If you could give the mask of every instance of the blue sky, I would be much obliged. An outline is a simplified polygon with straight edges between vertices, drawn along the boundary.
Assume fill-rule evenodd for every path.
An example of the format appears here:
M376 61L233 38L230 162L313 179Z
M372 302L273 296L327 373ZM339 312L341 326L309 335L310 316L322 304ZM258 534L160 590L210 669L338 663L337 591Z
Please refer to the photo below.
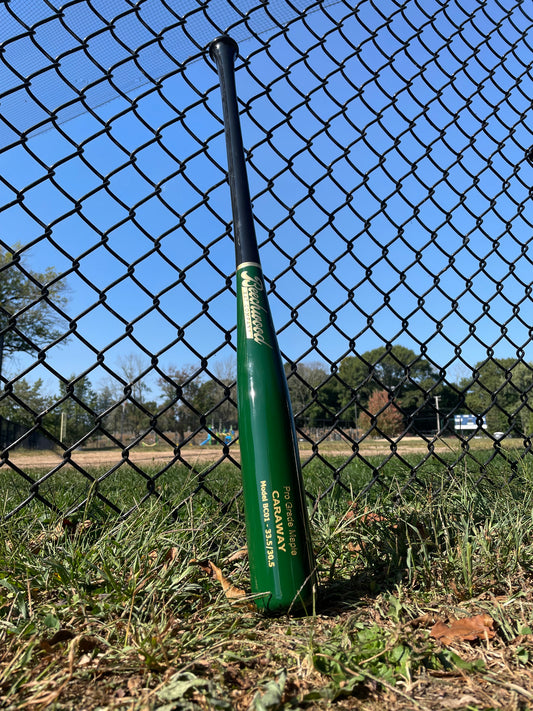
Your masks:
M206 15L195 0L166 3L187 20L182 24L159 0L56 3L56 18L43 0L13 0L0 8L4 36L21 37L4 45L0 102L0 237L5 244L23 243L25 261L36 270L51 266L63 274L70 293L65 326L77 324L66 345L48 348L45 364L22 355L5 364L9 376L42 377L55 389L54 370L69 376L89 370L96 385L109 376L96 357L99 352L110 369L131 353L147 363L154 354L163 370L207 359L210 367L234 353L224 334L235 329L235 299L228 281L235 270L218 78L202 47L228 26L240 44L237 83L261 257L266 278L273 281L272 307L283 353L293 360L334 362L392 341L424 353L453 379L493 351L497 357L514 357L519 349L531 361L530 243L533 212L528 193L533 174L524 154L533 142L530 114L533 92L530 62L533 19L522 8L487 2L416 3L360 2L352 12L341 2L330 2L298 21L285 2L270 3L270 14L288 29L283 33L256 2L241 3L257 39L226 2L211 0ZM114 69L112 86L79 44L84 39L99 66ZM36 126L21 146L16 133ZM55 69L42 70L55 59L68 86ZM23 207L13 203L17 192L24 195ZM29 91L18 88L23 78L30 79ZM51 123L46 109L56 112L58 121ZM112 34L104 21L115 18ZM32 40L23 25L34 27Z

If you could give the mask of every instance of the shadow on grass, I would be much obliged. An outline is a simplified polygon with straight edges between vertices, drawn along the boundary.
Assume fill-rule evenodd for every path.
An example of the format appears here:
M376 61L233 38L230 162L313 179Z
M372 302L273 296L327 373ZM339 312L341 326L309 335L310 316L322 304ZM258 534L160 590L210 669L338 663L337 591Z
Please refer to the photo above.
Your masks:
M512 571L529 569L527 555L533 496L527 467L510 482L505 471L495 466L484 479L465 471L455 477L428 477L424 483L395 495L402 483L397 481L383 497L362 496L351 501L339 500L336 506L330 501L318 510L314 522L318 566L321 580L318 605L321 614L335 614L358 607L363 601L402 589L434 595L443 590L451 591L457 601L470 599L490 589L493 595L507 594Z

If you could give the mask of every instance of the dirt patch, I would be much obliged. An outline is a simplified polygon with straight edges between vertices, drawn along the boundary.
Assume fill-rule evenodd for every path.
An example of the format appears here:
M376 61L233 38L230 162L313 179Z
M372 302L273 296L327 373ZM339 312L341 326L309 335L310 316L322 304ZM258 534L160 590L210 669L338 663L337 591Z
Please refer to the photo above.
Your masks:
M165 465L174 461L179 464L180 459L191 463L216 461L225 457L222 446L187 446L180 448L178 456L171 448L159 449L150 449L140 446L132 450L108 449L78 449L70 453L68 457L55 451L45 451L33 452L13 450L8 460L21 469L46 468L50 470L69 462L84 468L96 466L113 466L126 459L136 464L158 464ZM420 437L403 438L398 444L392 444L385 440L373 440L361 443L358 452L362 457L386 456L392 453L402 455L419 453L426 454L429 450L429 443ZM317 447L319 454L325 457L340 456L350 456L354 451L348 443L327 441ZM451 446L446 441L431 442L431 452L442 453L450 452ZM238 446L230 446L229 456L235 460L240 462L240 452ZM301 456L304 461L312 454L312 449L304 444L301 448ZM457 448L457 439L453 445Z

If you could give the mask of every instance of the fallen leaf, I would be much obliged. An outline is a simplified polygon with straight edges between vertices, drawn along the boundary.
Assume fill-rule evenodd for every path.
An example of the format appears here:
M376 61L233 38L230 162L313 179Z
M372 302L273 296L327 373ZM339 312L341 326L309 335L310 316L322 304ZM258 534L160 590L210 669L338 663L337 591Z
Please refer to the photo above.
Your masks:
M160 551L156 549L151 550L144 559L144 577L138 583L135 589L136 592L140 591L154 576L166 573L169 568L177 558L179 550L175 547L170 547L164 554L160 568L156 568L156 565L160 559ZM134 578L134 574L131 570L126 578L128 582Z
M184 711L190 709L205 708L230 709L231 705L219 696L219 691L213 682L207 679L200 678L189 672L179 672L168 680L167 684L156 693L161 701L171 703L156 706L161 711L175 711L180 708Z
M471 706L478 706L481 702L476 698L471 695L467 694L459 698L455 699L441 699L439 703L443 708L450 709L462 709L467 708Z
M225 559L225 562L233 562L247 558L248 554L248 551L247 546L236 551L229 556Z
M172 547L167 550L167 551L164 558L165 562L171 562L175 560L178 556L179 549L176 547Z
M58 643L68 641L74 638L74 633L70 630L63 628L57 630L51 638L45 638L40 642L40 646L48 651L48 648L52 647Z
M157 560L159 553L159 551L154 549L148 553L147 559L150 566L154 565Z
M435 617L430 614L423 614L409 621L407 625L411 627L417 628L421 627L426 628L430 626L435 624Z
M140 677L130 677L127 681L127 686L129 691L132 695L136 692L138 691L142 684L142 681Z
M91 636L81 636L78 640L78 651L81 653L87 653L95 650L96 649L100 649L100 644L96 638Z
M243 674L241 669L238 666L225 663L224 666L225 668L223 674L225 684L233 688L237 687L241 689L251 687L251 682Z
M207 559L201 560L194 559L190 561L190 565L196 565L212 578L216 580L220 583L227 598L231 600L236 599L240 599L246 596L245 591L235 586L223 575L221 570L211 561Z
M66 517L57 525L55 530L58 538L62 531L72 536L77 535L88 530L93 526L93 522L88 519L81 521L77 521Z
M262 690L257 692L252 701L249 707L249 711L268 711L280 708L282 703L283 695L287 680L287 671L281 670L277 675L277 679L268 681L263 687Z
M80 522L76 522L65 516L51 531L44 531L37 535L34 540L30 542L29 546L31 551L36 554L40 552L43 545L47 542L55 543L61 539L66 533L72 536L88 530L93 524L91 520L85 520Z
M355 544L350 541L350 542L347 543L347 550L352 553L358 553L362 551L363 547L359 544Z
M362 513L357 513L357 502L351 502L348 510L344 516L344 521L355 523L356 521L365 524L379 523L387 520L386 517L371 511L368 511L368 507L365 507ZM392 527L397 528L394 524Z
M162 571L166 571L169 566L178 556L179 549L176 547L170 547L163 556L163 560ZM150 567L154 565L157 561L160 554L159 550L156 549L151 551L148 555L148 563Z
M491 639L495 636L494 625L494 621L488 614L482 614L459 619L453 618L448 621L448 624L442 621L438 621L431 629L430 635L446 646L448 646L459 641L475 641L481 639Z

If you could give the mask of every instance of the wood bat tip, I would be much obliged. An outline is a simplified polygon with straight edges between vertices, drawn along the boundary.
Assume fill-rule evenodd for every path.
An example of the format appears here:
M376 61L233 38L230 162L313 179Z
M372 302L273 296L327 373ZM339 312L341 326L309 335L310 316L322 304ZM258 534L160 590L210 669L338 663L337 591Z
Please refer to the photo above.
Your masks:
M209 52L210 56L213 60L217 60L215 56L220 51L222 47L232 48L235 56L236 56L239 50L237 42L233 38L228 35L221 35L212 41L209 46Z

